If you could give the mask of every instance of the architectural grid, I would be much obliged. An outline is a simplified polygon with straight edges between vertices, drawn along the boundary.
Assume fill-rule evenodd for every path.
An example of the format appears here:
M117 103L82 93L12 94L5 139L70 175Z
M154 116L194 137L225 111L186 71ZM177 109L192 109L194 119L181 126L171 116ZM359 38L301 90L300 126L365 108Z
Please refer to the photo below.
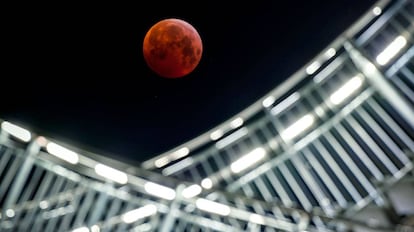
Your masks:
M413 177L414 141L414 0L381 0L311 61L257 102L215 128L172 150L145 162L138 167L115 161L37 134L7 121L0 121L0 231L80 232L129 231L266 231L414 231L414 181Z

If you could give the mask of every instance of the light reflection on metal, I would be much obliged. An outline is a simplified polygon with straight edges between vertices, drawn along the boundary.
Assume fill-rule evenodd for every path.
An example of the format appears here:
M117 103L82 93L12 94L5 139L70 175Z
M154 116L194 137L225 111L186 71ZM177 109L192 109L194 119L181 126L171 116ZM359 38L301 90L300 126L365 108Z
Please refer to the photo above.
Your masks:
M244 136L248 134L248 129L245 127L243 127L219 141L215 143L216 148L221 149L225 147L238 140Z
M272 108L271 111L272 114L275 115L279 114L280 113L289 107L294 103L300 99L300 94L299 92L295 92Z

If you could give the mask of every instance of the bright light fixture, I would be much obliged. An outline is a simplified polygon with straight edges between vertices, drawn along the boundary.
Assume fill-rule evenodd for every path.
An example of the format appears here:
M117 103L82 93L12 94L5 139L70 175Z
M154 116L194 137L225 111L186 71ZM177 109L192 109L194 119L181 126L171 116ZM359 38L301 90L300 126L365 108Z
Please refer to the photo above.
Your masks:
M41 209L45 209L49 207L49 205L48 201L44 200L39 202L39 206Z
M91 232L100 232L100 227L98 225L95 225L91 226Z
M210 134L211 141L212 140L217 140L223 136L223 131L220 129L219 129L215 131Z
M150 222L146 222L146 223L141 224L132 229L131 231L136 232L155 231L151 229L153 228L153 226Z
M373 14L377 16L381 14L382 13L382 9L379 7L377 6L372 9Z
M165 157L162 157L156 160L154 163L157 168L160 168L166 165L170 162L168 157L167 156L163 156Z
M330 95L330 98L329 98L332 103L336 105L340 104L353 93L362 85L363 80L361 75L356 75L348 81L342 86L340 88Z
M394 56L398 54L402 48L404 48L407 43L407 40L401 35L397 37L383 50L376 58L377 63L381 65L386 65Z
M72 230L72 232L89 232L89 229L86 227L82 227Z
M153 215L157 212L157 208L156 206L152 204L147 204L149 205L146 205L137 209L130 211L122 215L121 218L125 223L132 223L140 219Z
M146 182L144 186L145 191L150 194L165 199L169 200L173 200L175 198L176 194L175 190L168 187L151 182Z
M101 164L97 164L95 167L95 172L99 175L111 180L112 180L121 184L125 184L128 182L128 178L127 174L111 167Z
M313 62L313 63L309 65L306 69L306 73L309 75L311 75L317 71L320 67L321 66L320 62L316 61Z
M27 130L23 128L9 122L5 121L3 121L1 125L2 130L6 131L9 134L25 142L26 142L30 141L31 137L31 133Z
M314 122L314 116L310 114L307 114L291 125L283 131L282 130L281 136L283 139L288 140L292 139L304 131L311 126Z
M336 54L336 50L334 48L330 48L325 52L324 56L325 54L326 59L330 59L331 58Z
M267 108L271 106L275 101L276 100L274 96L269 96L263 100L262 105Z
M230 122L230 126L233 128L237 128L241 126L242 124L243 126L244 120L240 117L237 118Z
M204 178L201 182L201 186L206 189L211 189L213 187L213 183L211 179L209 178Z
M197 184L192 184L194 185L191 185L186 188L182 191L182 195L186 198L190 198L194 197L198 195L202 192L202 188Z
M254 213L250 215L249 220L250 221L257 224L264 224L265 220L264 222L264 217L258 214L254 214Z
M204 199L201 198L196 200L196 206L198 209L212 213L218 214L223 216L227 216L230 214L230 210L231 211L229 206L219 203L205 199Z
M14 217L15 215L15 211L12 209L7 209L6 212L6 216L10 218Z
M186 156L189 154L190 150L186 147L183 147L174 152L170 155L172 160L176 160Z
M73 164L77 164L79 161L79 155L75 152L68 149L53 142L48 142L46 146L46 149L50 154L55 156L56 157L66 161Z
M266 153L265 149L260 147L258 148L256 148L240 158L231 164L230 168L233 173L238 173L250 167L265 157Z

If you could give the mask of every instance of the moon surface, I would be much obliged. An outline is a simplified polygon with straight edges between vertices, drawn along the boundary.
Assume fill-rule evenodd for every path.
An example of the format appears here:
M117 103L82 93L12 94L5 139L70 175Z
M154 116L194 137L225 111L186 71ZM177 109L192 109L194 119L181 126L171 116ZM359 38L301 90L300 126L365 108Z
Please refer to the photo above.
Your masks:
M177 78L182 77L192 72L198 65L201 59L203 50L202 41L196 29L189 23L183 20L174 18L162 20L153 25L148 31L145 36L143 44L143 53L146 63L154 72L163 77L170 78Z

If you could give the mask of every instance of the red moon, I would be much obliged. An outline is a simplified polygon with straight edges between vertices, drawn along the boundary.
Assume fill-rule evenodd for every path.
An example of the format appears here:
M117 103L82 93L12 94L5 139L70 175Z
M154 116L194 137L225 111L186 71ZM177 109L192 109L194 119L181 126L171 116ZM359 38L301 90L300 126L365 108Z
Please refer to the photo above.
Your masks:
M170 78L177 78L182 77L192 72L199 65L203 50L201 39L196 29L190 24L180 19L171 18L162 20L152 26L148 31L145 36L143 44L143 53L146 63L154 72L163 77Z

